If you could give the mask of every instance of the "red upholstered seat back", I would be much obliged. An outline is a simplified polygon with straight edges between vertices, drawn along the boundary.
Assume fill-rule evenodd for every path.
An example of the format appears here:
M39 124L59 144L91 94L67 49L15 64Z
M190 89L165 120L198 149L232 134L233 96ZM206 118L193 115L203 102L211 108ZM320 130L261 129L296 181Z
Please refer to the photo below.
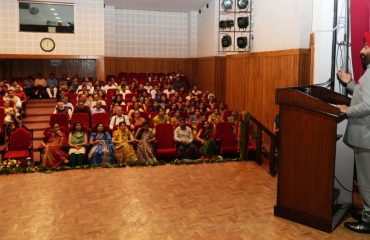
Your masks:
M102 124L106 127L109 127L110 119L109 113L97 113L92 115L92 128L94 129L98 123L104 123Z
M9 145L9 149L10 151L21 150L28 150L31 145L32 147L32 141L33 135L32 137L32 132L27 129L23 127L17 127L10 135Z
M234 141L233 128L231 123L225 122L221 122L217 123L215 128L216 134L216 139L219 139L221 142L221 147L229 147L234 146Z
M90 121L90 117L88 113L73 113L71 120L71 124L72 126L77 122L81 122L82 126L86 129L89 129Z
M163 148L175 148L174 135L174 130L172 125L170 124L157 124L155 130L155 137L157 141L157 147L158 149Z
M52 126L56 123L57 123L61 126L59 127L63 127L67 129L69 128L69 118L68 113L56 113L58 114L53 114L50 116L50 120L49 125Z

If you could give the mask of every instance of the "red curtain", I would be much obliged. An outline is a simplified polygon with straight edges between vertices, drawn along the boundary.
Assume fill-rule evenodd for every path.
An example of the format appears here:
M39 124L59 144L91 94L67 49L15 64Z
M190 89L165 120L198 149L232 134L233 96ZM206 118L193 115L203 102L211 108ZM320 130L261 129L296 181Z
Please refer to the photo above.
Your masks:
M369 15L370 9L370 0L351 0L351 33L352 55L352 59L354 79L357 81L362 76L363 72L359 55L361 50L363 46L363 36L364 32L369 31L370 21Z

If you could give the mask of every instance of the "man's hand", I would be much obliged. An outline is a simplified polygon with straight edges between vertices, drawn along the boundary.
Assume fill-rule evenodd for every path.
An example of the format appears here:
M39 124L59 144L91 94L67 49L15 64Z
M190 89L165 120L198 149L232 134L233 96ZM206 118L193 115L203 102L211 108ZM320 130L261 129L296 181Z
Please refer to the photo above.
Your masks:
M338 69L337 75L338 77L343 83L348 84L352 79L352 75L349 73L347 73L340 69L339 71Z
M346 105L337 105L337 106L340 110L342 113L346 113L348 108L350 108Z

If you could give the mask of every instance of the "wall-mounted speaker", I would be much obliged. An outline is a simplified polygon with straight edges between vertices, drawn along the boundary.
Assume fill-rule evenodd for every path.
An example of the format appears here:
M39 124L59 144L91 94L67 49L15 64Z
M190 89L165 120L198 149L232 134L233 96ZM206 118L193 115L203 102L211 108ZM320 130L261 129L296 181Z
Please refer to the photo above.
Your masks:
M224 35L222 38L221 43L223 48L225 48L230 47L232 43L232 39L231 36L227 35Z
M239 28L248 28L249 24L249 18L247 17L238 17L237 19L237 23Z

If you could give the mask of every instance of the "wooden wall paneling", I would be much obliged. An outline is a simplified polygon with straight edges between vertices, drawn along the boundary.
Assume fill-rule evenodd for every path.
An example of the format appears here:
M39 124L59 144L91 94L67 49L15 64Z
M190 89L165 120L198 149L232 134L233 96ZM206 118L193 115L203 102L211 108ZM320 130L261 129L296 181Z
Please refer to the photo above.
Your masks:
M230 55L226 57L226 87L225 98L227 103L231 109L241 110L245 110L249 112L259 120L263 124L271 130L273 129L273 123L278 109L275 103L275 89L283 87L294 86L305 84L309 84L310 80L310 54L309 50L303 49L288 50L272 52L240 54L236 55Z
M87 59L84 60L74 59L67 60L67 59L60 60L59 65L52 65L52 60L42 59L9 59L5 61L9 61L10 65L8 76L9 77L25 77L29 75L35 76L39 73L43 73L44 76L46 76L50 73L54 73L58 77L59 77L66 73L70 76L77 74L80 76L87 76L95 78L96 76L96 65L95 60Z
M96 59L102 58L99 56L91 56L69 55L32 55L4 54L0 54L0 58L2 59L2 65L6 66L4 71L0 74L8 79L11 77L24 77L30 75L35 75L40 72L46 75L52 72L59 76L65 73L70 75L77 74L80 76L89 76L95 78L96 76ZM61 60L61 61L59 66L51 66L51 60L56 60Z
M217 57L216 59L216 63L215 67L216 71L215 88L215 93L218 99L224 101L225 99L225 91L226 71L226 58L224 57Z

